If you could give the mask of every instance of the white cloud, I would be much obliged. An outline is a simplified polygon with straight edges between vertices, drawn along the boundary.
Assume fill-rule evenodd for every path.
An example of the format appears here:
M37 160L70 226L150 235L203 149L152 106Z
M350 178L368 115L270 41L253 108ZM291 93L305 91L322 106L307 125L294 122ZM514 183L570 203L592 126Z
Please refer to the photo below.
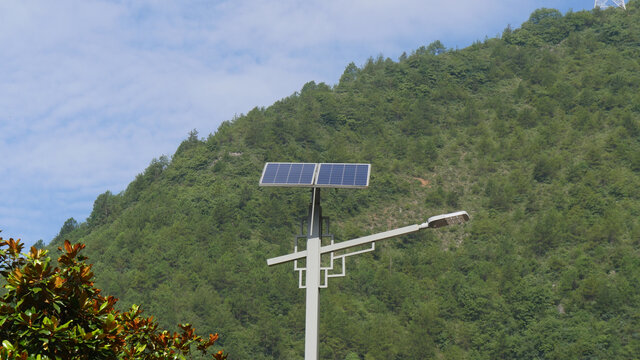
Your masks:
M219 123L256 106L265 106L300 89L303 84L311 80L335 83L348 62L363 64L368 57L383 54L392 58L438 39L451 48L497 34L509 23L518 26L534 8L562 3L565 7L578 2L526 1L427 1L423 0L283 1L252 0L220 1L135 1L61 0L57 1L0 1L0 168L4 171L0 186L0 229L5 229L1 236L24 236L28 242L51 239L70 215L81 221L88 215L95 197L106 190L121 191L155 157L172 153L191 128L197 128L202 136L215 131Z

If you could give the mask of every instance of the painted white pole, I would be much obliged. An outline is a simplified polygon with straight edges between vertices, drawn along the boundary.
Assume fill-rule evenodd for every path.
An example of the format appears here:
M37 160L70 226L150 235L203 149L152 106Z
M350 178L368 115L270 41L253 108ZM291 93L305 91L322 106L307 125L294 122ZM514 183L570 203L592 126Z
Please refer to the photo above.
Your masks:
M321 241L319 237L308 238L307 243L306 274L306 313L305 336L305 360L317 360L319 352L318 349L319 303L320 275L320 249Z
M321 255L320 250L321 246L322 220L322 210L320 206L320 189L312 188L312 202L309 214L309 224L307 240L306 275L305 279L306 293L306 309L305 332L305 360L318 360L319 350L318 344L319 340L318 332L319 322L319 297L321 270Z

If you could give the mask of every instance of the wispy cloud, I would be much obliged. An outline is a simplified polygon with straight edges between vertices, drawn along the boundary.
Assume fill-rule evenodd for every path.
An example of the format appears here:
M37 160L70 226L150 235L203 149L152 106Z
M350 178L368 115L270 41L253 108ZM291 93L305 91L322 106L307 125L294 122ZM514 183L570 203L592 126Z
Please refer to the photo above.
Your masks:
M119 193L154 157L172 153L190 129L196 128L204 135L215 131L220 122L258 106L265 106L300 89L304 83L311 80L335 83L348 62L363 64L368 57L383 54L394 58L438 39L450 47L465 46L476 40L499 33L508 24L519 25L534 8L560 6L561 10L589 8L592 4L587 1L470 1L381 0L271 1L264 0L208 1L132 1L61 0L57 1L0 1L0 167L4 175L0 187L0 227L3 236L23 237L29 244L41 238L48 241L55 235L65 219L72 216L81 221L89 214L94 197L108 189Z

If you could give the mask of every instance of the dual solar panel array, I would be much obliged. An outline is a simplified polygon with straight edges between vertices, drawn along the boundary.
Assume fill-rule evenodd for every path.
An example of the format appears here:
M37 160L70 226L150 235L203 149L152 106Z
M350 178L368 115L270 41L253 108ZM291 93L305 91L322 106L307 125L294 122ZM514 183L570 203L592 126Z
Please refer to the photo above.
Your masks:
M321 163L266 163L260 181L261 186L311 187L354 188L366 188L369 184L370 168L370 164Z

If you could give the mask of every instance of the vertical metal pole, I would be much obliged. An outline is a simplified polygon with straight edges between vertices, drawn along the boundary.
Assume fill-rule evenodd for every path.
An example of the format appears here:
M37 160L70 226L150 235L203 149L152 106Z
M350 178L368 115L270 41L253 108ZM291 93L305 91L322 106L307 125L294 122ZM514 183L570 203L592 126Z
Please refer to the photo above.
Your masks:
M319 352L318 350L319 302L320 276L321 255L320 253L321 241L321 222L320 189L312 188L312 201L309 213L309 225L307 241L306 277L305 281L306 289L306 312L305 335L305 360L317 360Z

